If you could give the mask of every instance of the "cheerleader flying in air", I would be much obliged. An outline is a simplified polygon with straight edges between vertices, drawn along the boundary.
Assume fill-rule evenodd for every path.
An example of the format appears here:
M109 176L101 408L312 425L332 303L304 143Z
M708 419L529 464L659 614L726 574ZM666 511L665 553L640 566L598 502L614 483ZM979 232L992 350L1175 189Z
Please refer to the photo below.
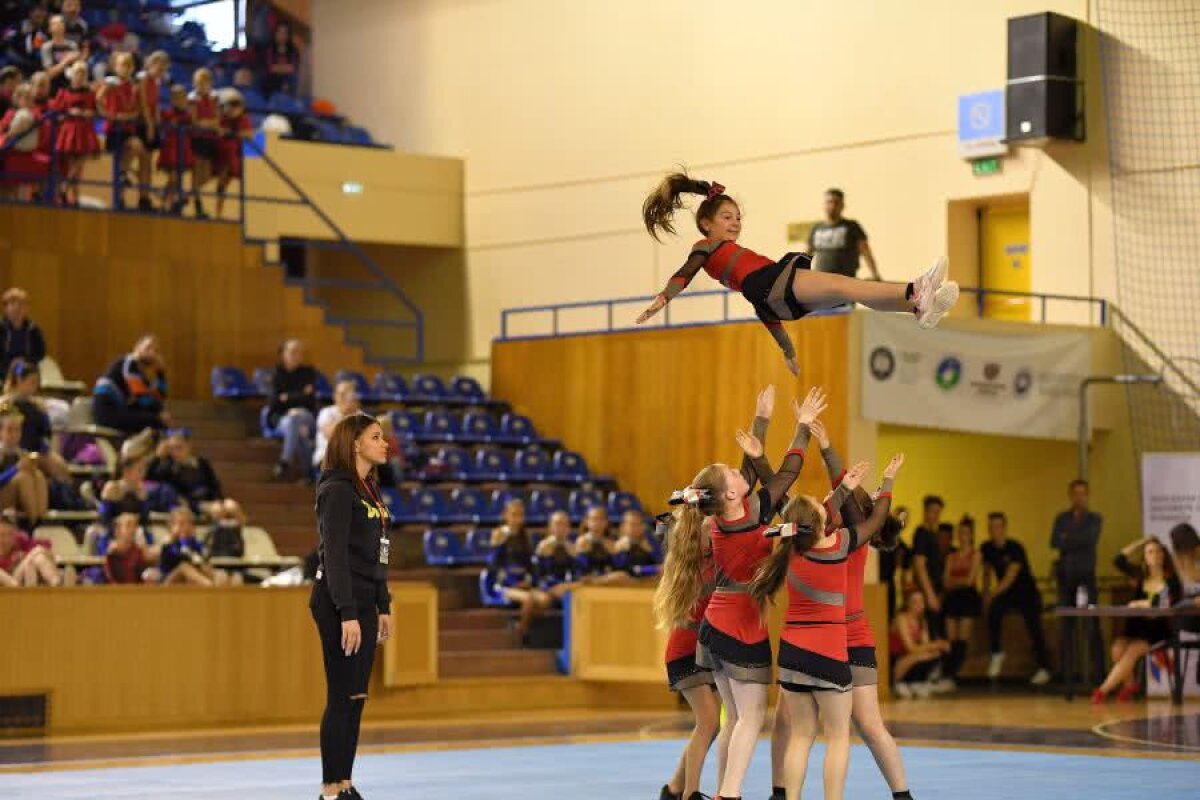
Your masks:
M742 221L740 208L719 183L692 179L682 171L666 176L643 203L643 221L649 233L657 240L662 232L674 234L673 214L682 207L682 194L698 194L704 198L695 212L696 225L704 238L694 244L688 258L637 320L638 325L647 321L686 288L701 268L728 289L741 292L779 345L793 375L800 374L794 347L781 321L796 320L812 312L856 302L878 311L915 313L919 326L932 329L957 301L959 285L946 279L947 261L940 257L930 268L905 285L859 280L835 274L810 271L810 256L800 253L788 253L778 262L738 245Z

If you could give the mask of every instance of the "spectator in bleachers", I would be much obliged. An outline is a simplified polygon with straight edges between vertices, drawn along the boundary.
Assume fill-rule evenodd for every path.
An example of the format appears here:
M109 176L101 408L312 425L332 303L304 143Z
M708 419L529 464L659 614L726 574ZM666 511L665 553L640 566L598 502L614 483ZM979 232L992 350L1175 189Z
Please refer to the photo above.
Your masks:
M64 21L65 32L67 37L73 41L86 55L90 45L90 29L88 24L81 14L81 0L63 0L61 7L61 15Z
M333 403L321 409L316 420L316 442L312 460L313 466L318 466L324 458L329 439L337 423L344 417L361 412L361 406L354 381L338 381L334 388Z
M378 418L385 440L388 445L388 462L378 468L378 474L381 485L392 487L398 486L404 476L407 465L407 458L404 445L396 434L390 414L381 414Z
M950 690L956 688L954 683L966 658L974 622L982 614L982 598L977 588L981 561L980 553L975 546L975 519L965 514L957 526L957 546L947 555L943 579L945 590L945 611L947 634L951 649L944 665L943 677L939 689Z
M575 548L569 537L570 533L570 519L568 513L560 510L552 513L548 520L547 535L539 543L534 553L538 561L536 567L536 583L542 593L552 600L561 600L561 596L572 586L576 569Z
M1041 622L1042 600L1024 548L1021 543L1007 536L1007 520L1004 512L991 512L988 516L989 540L981 546L981 555L984 565L983 584L991 653L987 675L993 679L1000 676L1005 657L1002 641L1002 624L1004 615L1014 611L1022 615L1033 647L1038 669L1031 681L1034 685L1044 685L1050 681L1050 665ZM993 576L997 583L995 590L990 589Z
M1183 598L1183 593L1178 571L1170 552L1161 541L1152 535L1147 535L1123 548L1112 563L1133 583L1134 599L1127 604L1129 608L1169 608ZM1144 657L1170 638L1170 619L1132 617L1125 620L1120 633L1112 642L1112 666L1106 678L1093 693L1092 703L1103 703L1110 693L1120 688L1116 699L1125 702L1133 699L1140 690L1137 676L1138 668ZM1170 670L1167 653L1160 648L1157 652L1160 666Z
M239 504L230 499L213 508L214 524L211 531L208 543L208 555L239 558L245 554L245 542L243 532L247 517Z
M147 150L147 162L150 162L150 153L158 150L161 144L161 124L162 116L160 98L162 82L170 67L170 58L164 50L153 51L146 59L144 70L138 73L136 80L138 91L138 103L140 115L138 130L138 135ZM147 184L149 181L149 170L147 170Z
M155 547L152 534L147 533L151 512L167 512L179 505L179 497L173 488L167 484L148 484L145 479L148 453L122 453L119 475L105 483L101 491L99 509L101 522L90 527L85 535L85 552L103 553L103 546L98 543L101 537L108 535L116 519L123 514L132 514L138 519L141 537L147 546Z
M40 69L33 72L29 80L33 93L34 110L38 113L40 119L52 110L50 106L52 100L50 79L48 73ZM41 139L39 143L39 149L49 153L48 146L51 126L47 123L43 123Z
M38 150L41 127L38 114L34 108L32 88L29 84L21 84L15 91L13 97L14 107L0 117L0 143L12 145L2 156L0 167L5 176L0 182L0 193L24 201L31 200L37 187L49 172L49 157Z
M147 480L169 485L195 512L213 515L214 505L222 503L225 499L223 489L209 461L193 452L190 437L190 430L186 428L174 428L168 430L157 446L155 454L145 470Z
M122 513L114 520L112 539L105 552L103 568L105 577L109 583L117 584L140 583L144 582L144 572L151 567L157 554L152 553L138 542L139 522L137 515L130 513Z
M533 582L533 563L534 547L532 538L525 525L525 507L522 500L515 498L507 502L502 513L503 524L492 532L490 544L492 551L488 561L489 578L498 588L501 595L505 600L518 606L520 610L515 629L516 634L523 638L527 633L537 607L536 588Z
M1190 523L1180 523L1172 528L1169 535L1184 597L1194 601L1195 605L1200 605L1200 536ZM1183 624L1188 629L1200 627L1200 621L1194 620Z
M15 91L22 81L22 74L19 68L10 65L0 68L0 115L7 113L13 106L12 98Z
M889 645L895 689L898 696L907 699L916 695L922 698L928 697L930 693L928 678L950 648L949 643L944 640L933 638L928 626L925 605L925 593L919 588L907 593L905 605L892 624Z
M196 536L193 513L185 506L180 506L171 512L169 523L170 538L162 545L159 562L164 584L182 584L206 586L240 585L242 581L241 575L214 568L209 562L204 546Z
M624 570L632 576L635 567L649 567L660 563L658 552L648 535L645 517L642 513L634 510L628 510L622 516L619 532L619 537L613 547L614 554L624 554L625 558Z
M280 20L274 27L271 43L263 49L260 60L265 69L261 89L266 98L277 92L295 94L300 62L300 54L295 42L290 23Z
M67 36L65 21L61 14L50 17L48 29L50 37L41 47L41 66L49 75L52 86L52 90L56 93L68 88L71 84L66 70L78 63L83 65L85 83L86 81L86 60L77 43Z
M49 507L49 482L41 466L38 454L25 451L20 446L22 423L21 416L12 405L0 409L0 508L15 508L19 514L31 527L44 517Z
M45 3L35 2L30 5L26 17L15 34L10 40L6 49L9 60L17 64L11 68L29 73L42 68L41 47L49 38L47 24L49 15ZM0 85L4 79L0 77ZM4 101L0 99L0 107Z
M155 336L147 334L139 339L131 352L116 359L95 385L93 413L97 423L130 434L139 432L146 428L158 430L170 426L171 416L164 406L167 396L167 384L165 366L158 341Z
M581 530L575 544L577 555L583 567L584 577L593 580L606 577L614 572L613 559L616 543L610 532L610 521L606 510L601 506L591 506L585 515Z
M20 438L20 447L27 451L49 454L53 431L50 417L36 396L40 387L40 374L36 366L20 358L12 361L7 371L3 391L3 399L8 401L22 416L22 430Z
M192 176L192 186L195 216L202 219L206 217L200 193L213 176L215 163L218 155L220 124L220 108L218 95L213 91L213 79L211 71L206 68L200 68L193 73L193 90L189 96L192 130L191 145L194 161Z
M65 206L79 203L79 184L85 162L96 157L100 151L99 141L94 128L93 121L96 114L96 98L88 84L87 67L83 62L75 62L68 67L69 87L58 89L53 102L56 110L62 111L65 116L60 120L55 147L63 162L64 176L58 201Z
M41 583L51 586L56 586L73 583L73 570L60 574L53 556L47 545L34 540L18 529L6 512L0 516L0 586L35 586Z
M158 170L167 173L167 182L163 190L162 208L178 215L185 204L182 179L183 173L194 168L194 159L191 146L191 137L187 130L191 123L191 110L189 106L187 89L178 83L170 88L170 107L161 113L161 144L156 166Z
M151 171L150 157L140 130L143 115L138 86L133 82L134 62L130 53L119 53L113 57L114 74L106 79L99 90L98 100L105 122L105 146L107 151L119 160L119 172L124 176L131 166L136 166L139 199L138 208L142 211L154 210L149 198ZM123 192L116 192L117 209L123 207Z
M936 495L929 495L924 498L923 505L924 516L922 525L915 530L913 541L913 570L916 587L924 593L927 620L930 632L935 638L941 638L944 632L944 622L942 614L942 582L944 574L944 556L939 535L940 519L944 506L944 501Z
M42 332L38 325L27 316L28 294L24 289L13 287L5 291L2 297L4 308L4 318L0 326L0 337L2 337L1 369L6 376L13 360L19 358L36 365L46 357L46 346Z
M305 362L303 345L298 339L289 339L280 347L280 360L275 368L272 379L272 392L268 414L268 424L280 431L283 441L281 456L275 468L276 479L282 479L291 475L306 476L312 463L317 408L315 368Z
M240 92L235 89L229 89L224 92L220 121L222 135L218 143L218 153L215 168L217 179L216 217L221 218L228 186L232 180L242 181L243 160L242 155L243 141L252 138L254 131L250 118L245 112L245 102Z

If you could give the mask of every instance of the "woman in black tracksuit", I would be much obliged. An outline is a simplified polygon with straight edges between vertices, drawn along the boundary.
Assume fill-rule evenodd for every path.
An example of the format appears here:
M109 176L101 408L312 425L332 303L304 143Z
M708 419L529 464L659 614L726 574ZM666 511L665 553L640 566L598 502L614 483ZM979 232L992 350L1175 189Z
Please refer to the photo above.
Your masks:
M350 781L376 643L386 641L391 632L390 597L387 582L389 516L376 482L375 469L388 459L387 445L378 421L362 413L342 418L331 434L315 496L320 538L320 564L309 605L321 638L327 686L327 699L319 733L323 775L320 795L327 800L358 800L361 796Z

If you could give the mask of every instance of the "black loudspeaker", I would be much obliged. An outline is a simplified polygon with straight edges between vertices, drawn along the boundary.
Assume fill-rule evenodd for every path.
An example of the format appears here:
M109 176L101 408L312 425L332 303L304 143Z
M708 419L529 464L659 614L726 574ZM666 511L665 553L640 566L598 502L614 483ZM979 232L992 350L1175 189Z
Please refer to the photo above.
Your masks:
M1008 80L1006 88L1006 140L1012 142L1041 139L1066 139L1080 141L1084 140L1082 98L1082 87L1077 74L1077 54L1078 22L1071 18L1049 12L1008 19Z

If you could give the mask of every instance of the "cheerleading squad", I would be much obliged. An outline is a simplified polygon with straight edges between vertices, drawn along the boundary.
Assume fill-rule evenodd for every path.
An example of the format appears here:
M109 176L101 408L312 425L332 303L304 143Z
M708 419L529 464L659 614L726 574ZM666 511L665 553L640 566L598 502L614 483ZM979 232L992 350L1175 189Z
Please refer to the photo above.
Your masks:
M678 506L666 528L667 554L654 605L658 625L671 631L665 656L669 683L692 707L696 723L673 777L662 789L662 799L698 800L702 765L713 740L717 741L718 800L737 800L767 711L767 689L772 680L772 652L766 625L766 605L786 583L787 606L776 659L781 695L772 732L772 800L799 799L811 749L819 728L825 735L824 797L843 798L850 748L850 721L853 717L896 799L911 797L898 748L883 724L878 703L874 638L864 613L863 586L868 544L885 550L896 546L900 525L889 515L893 482L904 461L899 454L885 467L879 488L872 494L861 488L870 466L863 462L846 472L819 419L827 404L823 390L814 387L795 407L796 426L792 441L777 471L766 460L762 446L774 408L773 386L760 393L751 432L736 432L744 456L739 470L717 463L702 469L687 487L674 493L670 503ZM830 479L831 492L822 500L804 494L789 499L788 491L799 476L811 438L816 439ZM720 725L720 706L725 708L725 725Z

